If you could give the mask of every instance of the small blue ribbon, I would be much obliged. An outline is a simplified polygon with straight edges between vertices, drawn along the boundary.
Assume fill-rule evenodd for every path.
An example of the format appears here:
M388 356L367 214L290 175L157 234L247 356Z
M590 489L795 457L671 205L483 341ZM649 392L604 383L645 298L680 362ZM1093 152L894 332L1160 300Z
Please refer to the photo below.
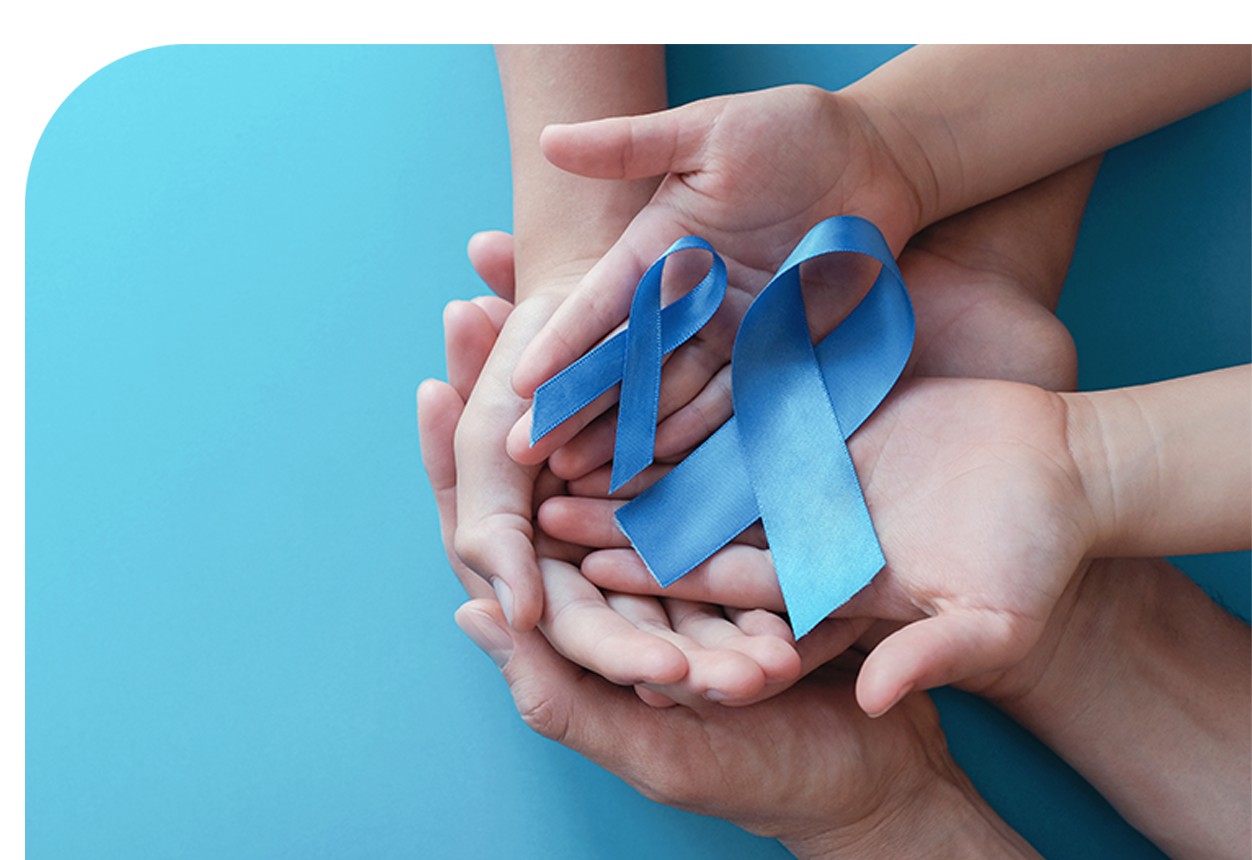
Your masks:
M882 235L870 222L848 215L822 221L804 237L747 312L737 334L731 363L735 415L670 473L617 512L618 523L657 580L666 587L712 555L759 518L763 523L794 633L800 638L867 584L885 563L845 442L892 389L911 353L914 333L913 312L901 274ZM866 297L831 334L814 347L809 336L800 287L800 263L839 251L861 254L877 260L883 268ZM615 383L617 376L554 422L553 427ZM649 406L648 462L655 431L656 395ZM619 446L627 403L624 397L619 416ZM636 325L633 308L628 334Z
M708 242L694 235L677 240L643 275L633 297L628 328L614 336L541 385L535 393L531 435L531 445L622 380L610 492L614 492L654 461L662 357L693 336L714 314L724 298L728 279L724 262ZM673 254L694 248L712 253L712 266L702 281L682 297L661 310L661 286L665 261Z

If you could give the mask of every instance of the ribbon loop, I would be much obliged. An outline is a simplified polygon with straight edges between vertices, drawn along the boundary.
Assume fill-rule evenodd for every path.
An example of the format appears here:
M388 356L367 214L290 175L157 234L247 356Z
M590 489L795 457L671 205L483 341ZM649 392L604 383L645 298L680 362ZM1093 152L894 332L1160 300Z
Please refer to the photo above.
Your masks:
M654 454L662 357L693 336L715 313L725 295L727 280L725 263L708 242L698 237L688 236L676 241L643 275L633 297L628 327L541 385L535 392L531 439L532 445L621 380L622 384L611 485L612 493L652 463ZM712 265L701 283L662 310L660 303L664 264L670 255L694 248L712 253Z
M697 566L758 518L762 518L794 632L799 638L865 586L885 564L845 442L891 390L911 354L914 331L913 311L900 272L881 233L870 222L849 215L823 221L807 234L746 313L736 338L732 362L735 415L667 476L617 512L617 521L658 581L667 586ZM814 348L810 341L800 288L799 267L803 261L838 252L862 253L883 266L868 294L838 327Z

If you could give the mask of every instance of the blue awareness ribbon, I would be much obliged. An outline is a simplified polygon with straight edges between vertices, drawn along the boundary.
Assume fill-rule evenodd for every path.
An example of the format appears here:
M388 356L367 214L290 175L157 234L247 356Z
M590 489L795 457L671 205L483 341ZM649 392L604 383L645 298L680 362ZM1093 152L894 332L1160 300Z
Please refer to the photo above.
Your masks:
M621 380L622 384L610 492L614 492L653 462L662 358L694 335L714 314L724 298L728 279L724 262L709 243L694 235L677 240L643 275L633 297L628 327L603 343L541 385L534 396L531 436L531 446ZM702 281L679 299L661 309L661 286L665 262L671 255L694 248L712 253L712 265Z
M617 522L658 582L667 587L707 559L755 521L762 520L793 631L799 639L871 581L885 563L846 443L891 390L912 353L915 323L904 281L883 237L871 222L852 216L841 216L818 223L800 242L745 315L736 336L731 362L734 416L667 475L617 512ZM881 271L867 295L831 334L814 347L809 334L800 285L800 265L819 256L844 252L865 255L881 263Z

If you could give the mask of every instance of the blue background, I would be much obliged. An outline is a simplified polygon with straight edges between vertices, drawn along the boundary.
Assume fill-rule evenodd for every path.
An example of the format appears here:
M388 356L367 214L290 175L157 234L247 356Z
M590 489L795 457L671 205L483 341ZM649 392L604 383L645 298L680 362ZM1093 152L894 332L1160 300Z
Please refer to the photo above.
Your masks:
M315 858L319 857L704 858L788 856L776 843L647 801L613 776L524 728L494 667L451 622L462 595L446 564L415 435L414 390L423 378L443 375L441 307L481 292L463 254L472 232L511 225L507 135L492 52L486 47L180 47L147 50L111 64L78 87L50 121L30 165L26 207L26 831L28 858ZM1250 361L1249 98L1246 94L1111 152L1096 184L1061 309L1078 342L1084 388L1126 385ZM1160 857L1077 776L999 713L967 697L941 690L937 695L956 756L999 812L1049 857ZM836 88L874 68L900 48L679 47L669 50L672 101L798 81ZM1250 609L1247 553L1179 560L1211 592L1245 619Z

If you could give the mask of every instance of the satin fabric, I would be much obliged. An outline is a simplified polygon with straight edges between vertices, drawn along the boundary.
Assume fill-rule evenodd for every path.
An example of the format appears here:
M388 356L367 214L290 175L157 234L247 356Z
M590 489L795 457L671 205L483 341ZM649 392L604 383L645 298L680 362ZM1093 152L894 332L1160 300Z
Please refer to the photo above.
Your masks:
M904 281L883 237L871 222L852 216L839 216L819 223L804 237L747 311L736 336L732 360L733 417L666 476L618 511L617 522L658 582L666 587L699 565L755 521L762 519L793 631L800 638L872 580L885 563L846 442L891 390L911 354L915 324ZM666 330L667 315L679 302L659 312L659 273L650 282L651 268L637 291L628 329L602 346L595 370L578 371L594 384L574 380L575 364L545 386L568 374L567 386L584 385L585 391L563 393L561 408L545 404L542 425L537 391L535 424L543 434L607 389L625 373L613 478L614 490L652 461L661 354L682 342ZM811 344L801 291L800 265L834 252L866 255L882 265L872 288L845 320L816 346ZM690 236L670 249L693 247L709 247ZM719 257L702 286L725 267ZM686 339L693 332L676 325ZM700 300L711 301L713 287Z

